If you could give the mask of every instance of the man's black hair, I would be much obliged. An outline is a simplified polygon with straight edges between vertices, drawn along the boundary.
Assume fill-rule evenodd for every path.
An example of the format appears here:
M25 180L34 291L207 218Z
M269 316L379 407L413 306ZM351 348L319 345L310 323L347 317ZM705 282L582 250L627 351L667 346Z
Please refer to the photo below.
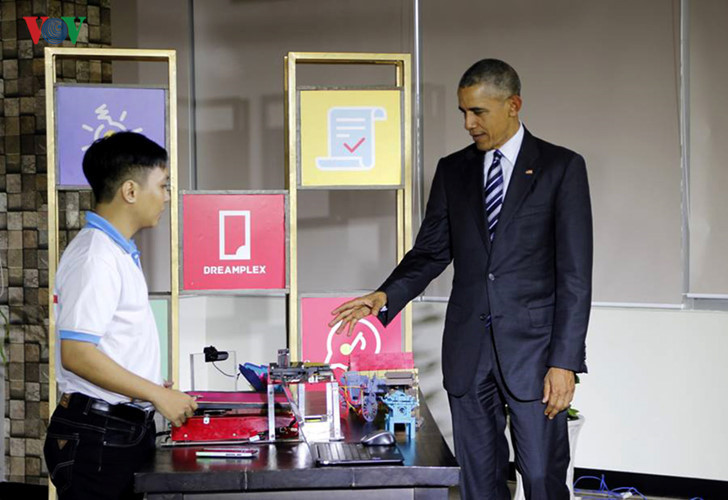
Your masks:
M97 140L88 148L83 159L83 172L91 187L96 198L96 202L107 203L112 200L121 184L127 180L132 179L140 183L145 182L150 169L161 167L165 167L168 157L166 150L153 141L141 134L130 132L120 132Z
M496 59L483 59L472 65L463 75L459 83L459 87L462 88L480 84L485 84L490 86L509 97L513 95L520 95L521 89L521 84L520 79L516 71L508 64L503 61Z

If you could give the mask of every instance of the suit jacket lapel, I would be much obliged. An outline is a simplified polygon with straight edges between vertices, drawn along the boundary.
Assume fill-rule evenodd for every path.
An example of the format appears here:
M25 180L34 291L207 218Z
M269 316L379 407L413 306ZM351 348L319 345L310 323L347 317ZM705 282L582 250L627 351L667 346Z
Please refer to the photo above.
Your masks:
M538 149L535 140L528 130L524 130L524 135L520 151L514 167L504 200L495 234L494 241L498 241L498 235L508 223L520 206L538 173L537 168L532 164L538 155Z
M480 235L487 252L490 253L490 240L487 229L487 225L485 217L484 182L484 153L477 150L476 146L471 146L466 157L466 163L463 176L464 190L468 195L468 202L473 212Z

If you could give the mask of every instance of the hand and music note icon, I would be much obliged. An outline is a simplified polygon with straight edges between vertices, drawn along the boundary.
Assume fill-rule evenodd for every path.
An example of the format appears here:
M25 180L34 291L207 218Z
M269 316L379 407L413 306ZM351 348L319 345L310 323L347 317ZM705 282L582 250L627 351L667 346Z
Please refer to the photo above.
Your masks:
M373 341L373 348L369 351L377 354L381 352L381 337L379 332L375 326L367 319L360 319L356 326L354 340L350 342L346 342L351 338L345 335L337 335L336 330L339 325L338 323L330 330L327 339L327 355L324 362L330 364L332 368L348 369L347 365L340 362L335 362L343 356L347 357L357 348L361 351L367 351L367 336ZM338 344L338 355L335 354L334 345Z

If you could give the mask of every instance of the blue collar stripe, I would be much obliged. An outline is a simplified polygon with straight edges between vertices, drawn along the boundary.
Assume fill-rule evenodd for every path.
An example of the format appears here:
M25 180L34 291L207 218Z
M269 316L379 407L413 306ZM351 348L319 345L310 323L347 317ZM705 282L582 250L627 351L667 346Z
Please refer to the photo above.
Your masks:
M126 252L130 254L137 266L141 267L140 258L140 253L134 241L125 239L121 233L109 222L98 214L88 211L90 212L86 212L86 227L100 230L106 234Z

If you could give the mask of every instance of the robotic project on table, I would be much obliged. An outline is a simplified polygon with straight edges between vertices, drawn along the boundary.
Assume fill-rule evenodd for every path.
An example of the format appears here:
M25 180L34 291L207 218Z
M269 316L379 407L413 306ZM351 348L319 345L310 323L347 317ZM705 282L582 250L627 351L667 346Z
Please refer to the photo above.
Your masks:
M386 429L393 433L398 424L403 425L408 439L414 438L418 422L418 377L411 353L385 353L374 355L352 355L348 371L343 371L338 378L327 363L291 362L288 348L278 352L277 361L266 366L245 363L238 366L239 372L252 387L253 391L188 391L197 398L198 410L180 427L172 427L170 441L164 445L171 446L206 444L234 444L256 442L269 442L306 439L311 442L339 441L344 439L341 428L342 411L354 413L367 422L373 422L382 409L386 411L384 421ZM224 359L217 355L225 353L211 346L204 351L214 360ZM325 399L325 411L321 406L321 399Z

